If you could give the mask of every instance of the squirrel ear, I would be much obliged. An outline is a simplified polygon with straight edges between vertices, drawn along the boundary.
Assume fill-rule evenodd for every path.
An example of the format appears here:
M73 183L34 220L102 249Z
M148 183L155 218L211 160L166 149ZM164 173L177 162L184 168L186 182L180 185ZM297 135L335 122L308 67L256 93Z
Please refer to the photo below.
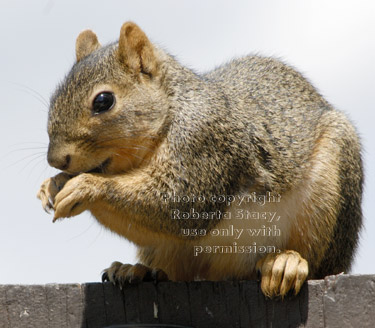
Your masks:
M78 36L76 40L76 58L78 63L82 58L83 58L87 56L91 53L101 47L97 37L95 33L90 30L83 30Z
M157 62L153 46L143 31L133 22L127 22L122 25L119 41L118 54L119 60L128 68L136 74L142 73L152 75L156 73L157 67Z

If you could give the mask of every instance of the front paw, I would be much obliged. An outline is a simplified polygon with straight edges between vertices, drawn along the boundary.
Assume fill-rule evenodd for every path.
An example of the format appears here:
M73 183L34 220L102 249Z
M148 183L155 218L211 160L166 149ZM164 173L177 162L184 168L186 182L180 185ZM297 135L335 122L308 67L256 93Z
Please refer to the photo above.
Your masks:
M47 179L43 182L37 194L37 198L41 200L43 209L48 213L53 209L53 205L55 201L55 197L64 186L68 180L70 180L73 176L66 173L60 173L55 176Z
M111 266L103 271L102 282L109 281L121 288L127 283L139 283L143 281L152 281L156 282L161 281L168 281L168 277L166 273L160 269L153 269L142 264L138 263L134 265L128 264L123 264L120 262L113 262Z
M88 173L84 173L75 177L68 181L60 192L56 195L53 207L55 212L53 222L60 218L76 216L89 208L91 203L97 200L102 189L100 182L100 178Z
M257 262L256 268L261 274L261 288L266 297L272 298L276 296L280 296L283 298L290 290L294 290L294 294L298 294L302 286L308 275L308 264L306 260L302 258L298 252L290 250L286 250L278 254L272 253L269 254Z

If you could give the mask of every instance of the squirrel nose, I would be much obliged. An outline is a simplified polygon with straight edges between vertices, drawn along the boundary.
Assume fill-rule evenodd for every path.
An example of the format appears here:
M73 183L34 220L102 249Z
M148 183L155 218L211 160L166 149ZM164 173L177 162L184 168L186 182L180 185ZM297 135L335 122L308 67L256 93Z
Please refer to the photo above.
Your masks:
M71 156L68 154L55 154L51 151L48 151L47 160L50 165L60 170L64 170L68 169L69 166L71 161Z

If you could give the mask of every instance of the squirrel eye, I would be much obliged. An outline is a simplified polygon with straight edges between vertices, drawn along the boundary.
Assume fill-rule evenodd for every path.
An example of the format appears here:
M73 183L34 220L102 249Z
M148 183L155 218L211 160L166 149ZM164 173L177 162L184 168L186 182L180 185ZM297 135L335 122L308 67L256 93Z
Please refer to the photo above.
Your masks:
M93 101L92 110L92 111L94 115L103 113L112 109L115 103L115 97L113 93L109 92L103 92L99 94L98 94Z

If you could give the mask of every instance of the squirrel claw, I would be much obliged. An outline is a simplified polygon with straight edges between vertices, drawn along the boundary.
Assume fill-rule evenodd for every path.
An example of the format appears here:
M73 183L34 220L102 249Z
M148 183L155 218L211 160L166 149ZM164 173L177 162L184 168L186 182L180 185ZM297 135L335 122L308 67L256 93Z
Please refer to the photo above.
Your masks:
M103 272L101 279L102 283L106 282L110 282L109 281L108 273L106 272L107 271Z
M294 294L298 294L308 275L308 264L306 260L302 258L298 252L290 250L286 250L278 254L270 253L266 256L257 262L256 269L261 271L261 288L263 292L267 297L272 298L280 296L283 298L287 295L289 291L294 290Z
M65 173L60 173L54 177L46 179L42 184L37 194L37 198L41 200L43 209L46 213L50 214L53 209L54 211L54 205L56 195L59 193L65 184L72 176ZM52 221L54 222L57 220L55 219Z
M42 206L44 210L47 214L51 214L51 210L53 210L53 206L50 201L49 199L47 203L43 203L43 200L42 202Z
M113 262L111 266L107 269L105 269L102 275L102 282L108 281L119 287L121 289L126 284L138 284L142 282L149 281L155 282L168 281L168 276L163 270L154 268L150 268L142 264L138 263L134 265L127 264L123 264L120 262Z
M155 282L169 281L167 274L162 270L160 269L152 269L151 274L151 279L154 283Z

